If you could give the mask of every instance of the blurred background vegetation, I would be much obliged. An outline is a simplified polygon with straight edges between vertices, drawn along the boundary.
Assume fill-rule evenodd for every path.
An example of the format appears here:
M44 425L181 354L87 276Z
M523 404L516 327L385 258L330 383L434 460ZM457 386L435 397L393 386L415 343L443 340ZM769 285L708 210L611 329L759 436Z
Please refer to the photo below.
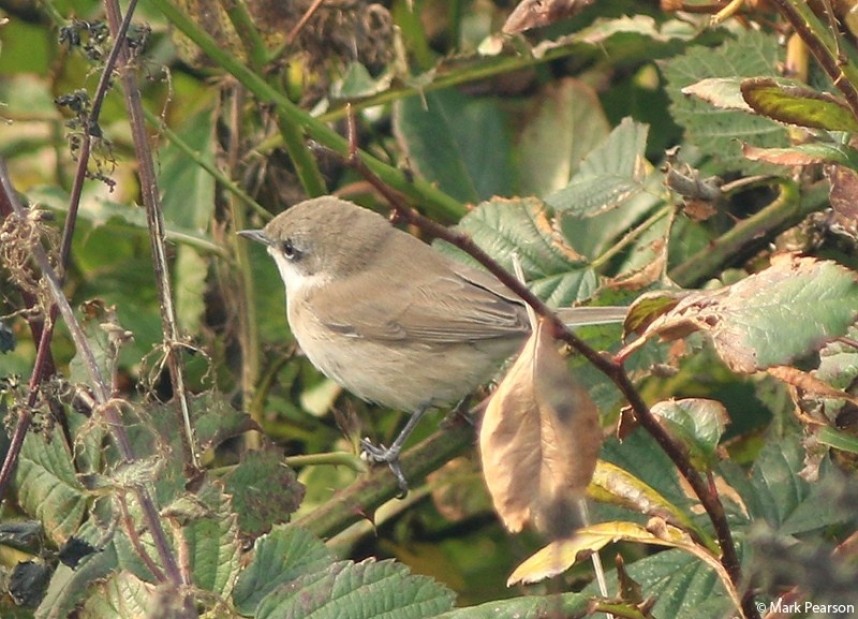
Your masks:
M238 229L261 227L270 217L306 197L331 192L386 213L386 202L346 161L347 103L356 117L358 145L377 174L422 212L445 224L457 223L505 266L518 251L531 286L553 304L628 304L646 291L730 284L764 268L776 251L799 251L855 269L855 226L851 203L855 162L849 122L812 125L803 111L790 126L775 112L741 102L740 78L788 78L807 87L803 103L824 90L849 99L790 29L789 3L736 3L736 13L712 18L725 4L621 1L583 3L551 24L519 34L500 34L514 1L465 0L176 2L151 0L137 6L127 37L131 72L140 90L169 251L168 261L189 394L217 394L233 409L250 413L265 435L236 433L205 453L203 465L217 472L235 465L247 450L273 445L285 457L355 451L357 440L367 434L388 443L404 420L401 412L379 410L344 393L304 360L289 333L281 281L267 255L234 236ZM93 137L63 289L75 308L94 298L115 309L116 322L132 334L116 361L115 395L147 407L171 401L174 387L162 358L164 335L137 151L118 74L107 91L95 130L88 120L104 64L113 44L100 1L1 1L0 6L0 154L23 201L46 210L58 230L66 220L85 133ZM648 403L671 397L705 397L720 401L729 413L711 449L719 483L771 482L772 521L748 503L762 486L749 486L728 510L744 550L752 523L764 519L786 536L815 531L808 547L822 552L855 534L838 498L822 510L818 493L798 473L829 479L838 467L851 475L856 447L854 406L802 402L800 389L768 375L733 373L704 340L691 337L679 342L646 344L627 365ZM459 606L554 590L579 590L593 579L588 564L577 565L556 584L507 589L507 576L543 543L534 532L511 537L499 526L467 438L456 457L415 487L407 500L388 503L374 514L376 524L319 531L344 558L392 557L452 588ZM654 554L644 545L619 544L604 554L610 566L619 552L629 565L648 558L633 575L658 602L656 616L717 616L729 606L715 574L677 549ZM620 443L613 435L623 401L596 370L573 362L599 405L606 437L602 458L631 472L705 528L674 467L649 437L638 431ZM1 272L3 407L11 410L31 372L37 346L28 330L23 300L7 270ZM314 511L364 475L358 462L291 460L306 491L295 518L312 525ZM816 7L817 46L831 51L833 36L848 67L855 51L849 2ZM798 566L758 585L771 594L796 584L803 558L789 553L776 535L756 567L742 550L748 573L772 575L774 564ZM73 385L87 382L68 331L61 320L51 346L56 366ZM822 379L848 391L855 385L853 338L829 355L843 355ZM645 516L611 501L593 507L593 519L646 522ZM619 349L620 327L580 331L598 349ZM4 520L29 512L25 503L5 503ZM435 433L441 413L417 429L419 440ZM819 369L817 350L795 367ZM818 439L818 426L835 432Z

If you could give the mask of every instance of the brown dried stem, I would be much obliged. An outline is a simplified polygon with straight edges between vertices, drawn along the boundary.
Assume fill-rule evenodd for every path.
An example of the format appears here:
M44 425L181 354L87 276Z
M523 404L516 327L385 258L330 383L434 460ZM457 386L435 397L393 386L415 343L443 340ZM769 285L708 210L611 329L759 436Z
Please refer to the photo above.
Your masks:
M126 103L128 108L141 188L141 196L146 211L153 265L160 303L162 325L164 333L166 362L170 373L174 395L181 409L188 460L194 469L199 469L190 419L190 411L185 384L184 373L180 358L181 351L180 338L172 296L165 241L166 235L152 153L149 145L140 93L131 65L131 57L127 46L123 44L124 39L118 39L123 22L117 0L105 0L105 8L111 33L114 38L114 45L119 48L117 68L121 77Z
M58 312L56 304L52 304L50 308L40 308L37 318L28 320L34 341L38 342L36 358L29 382L27 403L19 415L0 473L0 501L5 494L5 490L16 467L21 447L32 420L32 412L37 400L39 387L55 370L50 345ZM114 45L107 57L93 97L89 113L86 117L71 194L60 246L58 264L60 283L62 283L68 261L82 193L83 184L86 179L93 137L100 136L98 121L100 113L122 45ZM15 213L15 193L4 164L0 161L0 172L2 187L0 198L0 216L5 219ZM115 41L124 40L130 24L136 0L132 0L126 17L118 27ZM23 300L29 309L36 309L38 302L36 297L22 290ZM44 311L49 316L44 321Z

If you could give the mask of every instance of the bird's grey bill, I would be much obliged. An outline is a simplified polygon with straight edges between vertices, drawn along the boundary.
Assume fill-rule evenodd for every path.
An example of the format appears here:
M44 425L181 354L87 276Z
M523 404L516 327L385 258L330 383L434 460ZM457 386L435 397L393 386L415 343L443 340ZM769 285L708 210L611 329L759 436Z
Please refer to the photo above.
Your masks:
M242 230L237 232L238 235L243 236L267 246L272 244L272 242L270 238L264 234L265 233L261 230L248 229L250 230Z

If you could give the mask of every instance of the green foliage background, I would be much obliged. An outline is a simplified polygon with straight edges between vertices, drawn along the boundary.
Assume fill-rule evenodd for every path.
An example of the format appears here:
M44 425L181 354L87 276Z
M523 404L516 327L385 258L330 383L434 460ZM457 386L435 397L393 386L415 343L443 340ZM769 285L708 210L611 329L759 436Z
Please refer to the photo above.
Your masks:
M214 616L219 617L376 617L586 616L597 611L624 617L722 617L782 599L857 605L855 549L856 359L856 192L854 35L844 14L836 32L802 2L779 2L767 13L748 7L716 24L700 12L670 13L646 1L597 2L572 17L518 36L499 34L512 2L397 0L376 5L329 0L291 37L309 3L144 1L133 13L130 72L141 94L168 249L167 261L180 341L165 336L143 195L146 189L119 72L112 78L95 128L86 120L112 42L101 3L89 0L0 3L0 154L21 201L52 216L38 231L51 255L68 214L84 131L94 136L63 284L137 456L126 458L100 408L81 401L92 386L91 369L62 319L50 345L58 374L44 379L33 406L26 404L36 351L19 274L34 268L8 259L17 232L9 227L0 238L0 410L7 419L0 451L18 462L0 513L0 615L15 617ZM554 580L507 587L508 576L546 542L533 531L512 537L501 528L485 489L469 428L425 421L404 464L414 490L402 501L387 470L370 472L355 454L359 437L370 435L389 444L404 416L360 402L317 373L299 353L287 327L281 281L266 254L235 236L308 196L332 192L384 213L386 203L347 162L347 110L355 114L358 145L370 169L420 211L464 232L508 270L518 255L531 290L552 306L636 304L631 316L645 326L682 300L681 289L698 289L713 304L720 289L757 274L758 292L716 315L758 359L748 371L708 327L649 333L624 363L635 387L721 503L742 565L739 583L719 573L719 533L662 445L620 413L626 401L608 378L575 356L569 366L598 404L606 436L600 460L611 465L590 487L592 523L618 522L624 534L585 549L602 553L609 595L599 594L590 562L566 556ZM169 345L178 350L201 469L190 471L176 392L164 354ZM144 512L148 492L187 582L184 589L165 586L163 556ZM773 256L789 252L824 261L811 279L772 277ZM577 331L594 349L618 352L624 335L618 327L586 327ZM809 25L804 47L782 39L796 13ZM8 448L15 424L34 419L20 452ZM844 60L836 80L807 51ZM663 548L654 532L659 523L679 535ZM685 406L684 397L715 401L720 408ZM652 539L632 535L632 525L650 523ZM36 286L37 307L47 314L50 298ZM470 261L461 250L436 241L438 250ZM747 598L739 609L730 588Z

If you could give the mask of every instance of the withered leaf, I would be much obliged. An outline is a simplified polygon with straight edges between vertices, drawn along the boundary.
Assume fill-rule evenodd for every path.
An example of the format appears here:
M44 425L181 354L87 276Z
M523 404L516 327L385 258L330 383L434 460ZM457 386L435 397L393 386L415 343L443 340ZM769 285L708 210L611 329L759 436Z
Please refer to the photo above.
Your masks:
M546 26L574 15L590 4L594 0L522 0L511 13L504 25L502 31L507 34L514 34L538 27Z
M553 538L567 537L578 525L577 500L583 496L595 468L601 441L597 409L586 390L575 382L557 348L549 329L541 320L536 330L490 400L480 429L480 446L484 474L495 508L508 530L518 532L529 522Z
M701 331L709 335L721 359L735 372L749 373L789 363L794 359L817 350L828 341L845 334L848 328L858 317L858 284L853 273L831 261L820 261L791 253L773 257L770 267L741 281L717 290L695 291L679 299L675 305L647 324L641 338L625 349L625 355L655 334L667 340L685 336L694 331Z

